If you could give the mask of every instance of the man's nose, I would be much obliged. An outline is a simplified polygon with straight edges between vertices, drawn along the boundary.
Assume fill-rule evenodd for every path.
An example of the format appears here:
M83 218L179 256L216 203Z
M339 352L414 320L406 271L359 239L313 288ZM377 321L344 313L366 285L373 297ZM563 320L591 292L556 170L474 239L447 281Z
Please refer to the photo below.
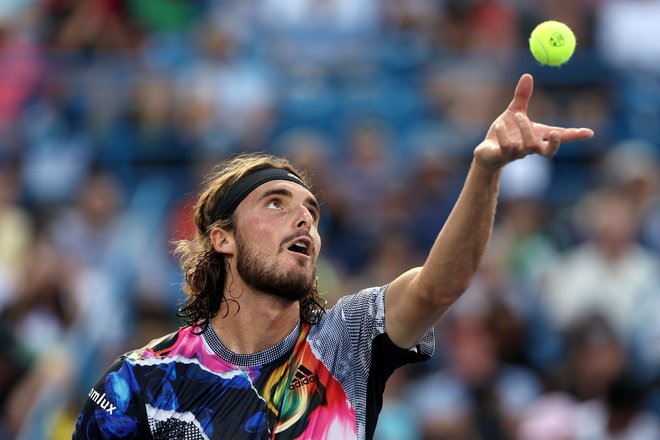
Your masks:
M300 217L298 219L297 223L297 227L300 228L306 227L308 228L311 226L312 222L312 216L308 209L305 207L301 207Z

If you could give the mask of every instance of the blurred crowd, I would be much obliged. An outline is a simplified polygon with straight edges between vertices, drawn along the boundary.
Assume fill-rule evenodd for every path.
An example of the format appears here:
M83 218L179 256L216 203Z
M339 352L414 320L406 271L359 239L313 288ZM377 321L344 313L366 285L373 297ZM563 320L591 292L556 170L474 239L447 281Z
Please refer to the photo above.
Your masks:
M0 9L0 438L69 439L77 414L95 380L116 356L177 328L176 310L182 299L180 273L170 242L192 234L191 207L203 175L222 159L247 150L284 154L307 171L322 202L322 257L318 268L319 286L330 306L342 295L387 282L411 266L421 263L456 199L474 149L495 117L505 108L521 72L532 72L537 84L529 113L532 119L551 124L594 128L596 136L585 143L566 145L553 160L530 156L504 169L496 227L485 260L470 289L438 324L436 354L430 362L398 370L388 384L376 438L383 440L467 439L572 440L660 440L660 25L660 0L1 0ZM562 68L539 67L527 50L527 37L537 23L549 19L564 21L574 30L579 44L574 58Z

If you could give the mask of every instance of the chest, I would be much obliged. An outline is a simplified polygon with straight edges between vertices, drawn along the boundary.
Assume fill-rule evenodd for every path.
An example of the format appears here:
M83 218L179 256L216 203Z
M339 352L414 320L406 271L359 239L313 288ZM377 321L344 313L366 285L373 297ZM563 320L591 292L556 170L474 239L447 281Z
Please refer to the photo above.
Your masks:
M175 363L135 373L141 375L142 389L150 429L156 439L192 438L208 439L327 438L330 431L339 427L355 433L355 413L350 405L343 389L321 362L301 354L264 366L246 369L239 368L221 373L208 370L199 365Z

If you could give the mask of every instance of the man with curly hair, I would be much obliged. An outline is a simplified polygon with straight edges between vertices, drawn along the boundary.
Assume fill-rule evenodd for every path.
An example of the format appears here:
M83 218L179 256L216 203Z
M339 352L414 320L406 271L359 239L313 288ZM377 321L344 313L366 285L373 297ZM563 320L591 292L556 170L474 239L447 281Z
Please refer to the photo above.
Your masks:
M302 172L283 159L265 155L243 155L223 163L209 176L195 208L196 237L177 244L184 271L187 302L180 312L189 325L120 357L91 390L78 422L73 438L236 439L372 439L386 381L396 367L430 358L434 345L433 325L467 288L485 250L494 220L500 171L505 164L533 153L553 157L562 141L582 140L594 134L588 129L553 127L529 121L526 110L533 88L531 75L522 75L510 105L491 126L483 142L476 147L462 193L422 267L410 269L385 286L368 288L343 298L326 312L315 288L315 268L322 243L317 229L320 215L319 204Z

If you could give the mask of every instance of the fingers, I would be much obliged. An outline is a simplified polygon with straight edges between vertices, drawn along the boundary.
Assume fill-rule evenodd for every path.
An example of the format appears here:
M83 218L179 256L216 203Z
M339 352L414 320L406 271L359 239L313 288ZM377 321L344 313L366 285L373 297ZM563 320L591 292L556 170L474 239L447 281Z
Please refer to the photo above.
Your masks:
M516 113L514 118L518 127L520 131L522 143L522 151L525 155L535 153L540 153L540 146L535 137L532 127L531 123L528 118L526 118L524 114L520 113Z
M540 149L533 131L530 121L521 113L516 113L513 123L505 118L497 120L494 125L496 138L503 158L508 161L521 158L529 154L540 152Z
M537 154L547 157L553 157L557 152L561 143L585 139L593 136L594 132L587 128L571 128L555 127L531 122L524 112L515 112L512 116L510 112L505 112L495 123L493 127L497 143L501 151L501 156L505 161L509 161L521 158L531 154Z
M559 148L561 143L561 139L559 134L560 133L554 130L549 133L549 139L542 150L541 155L548 157L553 157L557 152Z
M578 135L578 132L574 132L555 130L550 130L542 137L537 135L535 131L538 128L522 113L519 112L514 115L515 127L507 126L504 120L497 120L495 126L495 132L503 157L510 159L518 159L531 154L537 154L549 157L554 156L559 148L564 136L571 138Z
M531 98L533 90L533 77L529 74L526 73L520 78L515 90L513 98L507 109L513 112L520 112L525 113L527 112L528 104Z
M509 136L507 128L505 122L498 119L495 123L495 131L497 139L501 152L503 158L510 160L521 157L523 157L519 155L518 149L513 144Z
M571 128L569 129L564 129L564 131L560 133L561 140L565 142L581 140L591 138L594 134L593 130L586 128Z
M594 136L594 131L588 128L568 128L553 126L537 123L533 123L532 126L535 131L543 133L543 139L548 140L550 131L557 131L560 135L560 137L563 142L567 142L587 139Z

